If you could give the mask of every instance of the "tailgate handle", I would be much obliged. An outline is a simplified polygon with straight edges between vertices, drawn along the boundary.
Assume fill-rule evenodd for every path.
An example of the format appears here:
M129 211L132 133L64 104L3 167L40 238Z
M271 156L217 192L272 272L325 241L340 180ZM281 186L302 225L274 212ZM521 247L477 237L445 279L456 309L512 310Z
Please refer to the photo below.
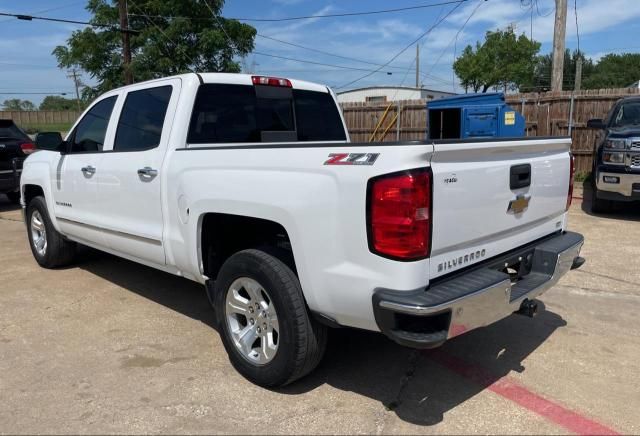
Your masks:
M510 170L510 189L515 190L515 189L524 188L530 186L531 182L531 164L521 164L512 166Z

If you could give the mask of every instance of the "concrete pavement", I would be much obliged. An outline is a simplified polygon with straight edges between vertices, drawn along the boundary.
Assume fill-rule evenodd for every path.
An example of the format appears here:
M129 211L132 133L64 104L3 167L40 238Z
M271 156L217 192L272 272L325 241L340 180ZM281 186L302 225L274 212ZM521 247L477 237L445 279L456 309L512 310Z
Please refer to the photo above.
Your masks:
M571 229L585 234L584 268L570 273L541 299L547 308L534 320L515 315L488 327L462 336L433 351L421 352L399 347L378 334L345 329L333 331L326 357L316 372L294 385L274 391L258 388L239 376L230 365L212 321L212 314L201 285L93 250L83 250L77 266L51 271L39 268L30 253L20 213L0 196L0 433L528 433L640 433L640 394L637 387L640 361L640 209L603 217L589 215L576 203L570 213Z

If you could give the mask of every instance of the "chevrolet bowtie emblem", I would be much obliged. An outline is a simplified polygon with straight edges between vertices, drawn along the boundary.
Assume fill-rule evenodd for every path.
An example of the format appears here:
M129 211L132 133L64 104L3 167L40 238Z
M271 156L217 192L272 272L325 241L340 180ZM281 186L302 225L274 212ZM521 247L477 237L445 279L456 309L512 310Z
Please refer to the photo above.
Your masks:
M515 199L510 201L508 206L507 213L517 214L521 213L527 209L531 198L531 196L526 196L523 194L519 194Z

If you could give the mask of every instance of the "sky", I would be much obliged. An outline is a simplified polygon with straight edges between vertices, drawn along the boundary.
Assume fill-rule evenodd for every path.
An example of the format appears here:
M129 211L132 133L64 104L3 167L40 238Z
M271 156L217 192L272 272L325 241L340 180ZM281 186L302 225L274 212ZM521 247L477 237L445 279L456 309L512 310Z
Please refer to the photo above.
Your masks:
M451 92L462 92L451 68L452 62L465 46L482 40L486 31L515 26L516 31L542 43L541 53L550 53L553 34L555 0L539 0L533 8L522 5L520 0L467 0L458 6L451 4L391 13L279 22L247 22L257 28L254 53L243 60L246 69L262 74L301 79L327 84L338 91L377 84L415 86L415 44L399 55L400 51L426 32L420 43L420 85L426 88ZM60 70L51 52L58 45L63 45L73 31L84 26L38 21L23 21L0 16L0 102L10 98L29 99L38 105L47 93L67 93L67 97L73 96L75 87L66 70ZM577 6L580 48L589 57L598 59L606 53L639 52L640 16L639 0L569 0L566 47L574 51L578 46L574 2ZM231 18L274 18L369 11L443 3L451 0L312 0L226 0L222 15ZM0 0L0 12L18 13L87 21L91 17L85 9L86 1L58 0ZM85 72L81 79L90 85L94 81ZM264 37L273 38L305 47L296 47ZM392 63L376 72L372 72L395 57Z

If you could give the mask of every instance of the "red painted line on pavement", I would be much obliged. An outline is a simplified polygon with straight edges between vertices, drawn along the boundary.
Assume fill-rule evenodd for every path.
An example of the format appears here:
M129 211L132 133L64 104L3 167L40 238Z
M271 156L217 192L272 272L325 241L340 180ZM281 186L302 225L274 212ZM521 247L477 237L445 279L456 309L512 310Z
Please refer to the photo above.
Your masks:
M427 352L427 356L448 369L480 385L484 386L491 391L559 425L572 432L582 435L619 435L616 431L580 414L542 397L506 376L498 379L480 367L439 351Z

